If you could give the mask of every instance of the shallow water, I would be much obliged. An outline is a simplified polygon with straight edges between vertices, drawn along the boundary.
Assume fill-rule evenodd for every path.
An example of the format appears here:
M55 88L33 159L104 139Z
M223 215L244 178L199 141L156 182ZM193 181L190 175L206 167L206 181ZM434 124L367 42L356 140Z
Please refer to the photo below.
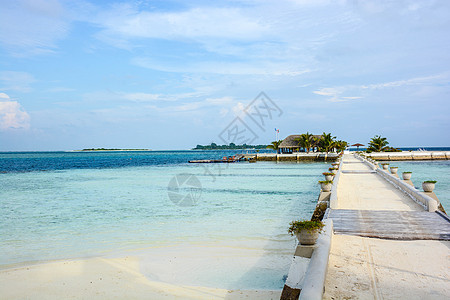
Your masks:
M0 209L2 213L0 220L0 264L5 267L11 264L132 252L144 249L173 249L180 245L203 245L229 247L242 254L235 256L248 255L247 261L231 264L226 260L216 264L216 268L223 267L222 272L215 272L216 278L211 277L209 267L196 271L203 284L220 287L274 289L282 288L295 245L295 239L286 233L290 220L310 217L315 206L319 190L317 182L330 165L323 163L278 163L267 162L199 165L185 163L192 154L177 153L175 161L170 160L170 154L152 153L141 154L122 154L112 153L113 168L108 166L106 153L90 153L91 160L95 160L95 168L86 168L90 163L85 154L44 154L43 162L39 160L39 154L25 154L26 158L17 159L8 172L0 175ZM178 190L174 189L174 178L179 174L191 174L195 182L185 184ZM169 183L171 191L182 196L192 195L189 206L181 206L177 198L169 198L168 191ZM126 166L126 158L142 161L135 166ZM237 280L237 276L242 276L251 271L253 275L244 280ZM249 253L255 253L259 258L252 262L252 257ZM44 164L49 171L37 171L32 168L41 170ZM200 157L211 156L211 153L201 153ZM6 154L9 160L14 159L14 155ZM28 165L30 158L34 167ZM121 161L121 166L117 167L117 161ZM8 165L3 161L3 169ZM76 155L82 158L79 163Z
M411 179L417 189L422 191L422 182L428 180L437 180L434 191L444 208L449 214L450 206L450 160L437 160L435 161L409 161L389 162L391 166L399 166L398 174L401 179L402 172L408 171L413 172Z
M155 152L23 153L0 153L0 267L50 260L99 256L138 255L144 263L140 269L148 278L179 284L200 285L232 289L281 289L287 274L296 242L287 232L288 223L294 219L309 218L315 206L319 191L318 181L330 165L325 163L280 163L270 162L219 164L187 164L187 160L199 158L218 158L236 153L231 151L212 152L208 151ZM412 171L414 184L419 187L423 180L438 180L435 191L446 209L450 209L450 161L427 161L422 162L398 162L390 164L399 166L399 175L403 171ZM185 178L179 174L191 174ZM182 184L177 191L177 184Z

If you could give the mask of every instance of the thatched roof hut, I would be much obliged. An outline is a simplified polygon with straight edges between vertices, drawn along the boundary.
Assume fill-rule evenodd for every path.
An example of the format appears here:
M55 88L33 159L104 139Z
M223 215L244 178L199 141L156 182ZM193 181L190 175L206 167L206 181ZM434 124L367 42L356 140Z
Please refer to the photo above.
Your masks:
M299 152L301 148L297 139L300 138L300 135L289 135L289 136L285 138L279 146L279 149L280 147L282 153L286 153ZM321 135L313 135L313 137L317 140L321 139Z
M289 136L285 138L279 146L281 148L299 148L299 144L298 140L295 140L300 138L300 135L289 135ZM317 140L321 139L321 135L313 135L313 137Z

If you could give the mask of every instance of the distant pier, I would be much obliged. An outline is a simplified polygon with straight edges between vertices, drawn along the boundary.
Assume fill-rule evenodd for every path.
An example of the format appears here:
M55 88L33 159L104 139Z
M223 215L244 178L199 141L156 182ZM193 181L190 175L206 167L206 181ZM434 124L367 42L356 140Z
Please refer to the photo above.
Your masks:
M264 161L291 162L295 161L299 162L304 161L334 161L338 159L339 155L335 153L315 152L307 153L300 153L285 154L267 153L239 154L232 157L223 157L223 159L192 160L188 163L226 163L244 161L255 162L260 161Z
M271 153L235 154L235 156L224 157L223 159L214 159L192 160L188 163L229 163L245 161L253 162L262 161L291 162L295 161L299 162L306 161L329 161L331 162L337 160L340 156L336 153L314 152L309 153L299 152L294 153L285 153L281 154ZM362 156L379 161L402 161L425 160L450 160L450 152L446 151L404 151L400 152L385 152L361 153Z
M450 160L450 152L446 151L403 151L401 152L380 152L366 153L362 153L365 157L369 157L376 160L381 161L393 161L416 160Z

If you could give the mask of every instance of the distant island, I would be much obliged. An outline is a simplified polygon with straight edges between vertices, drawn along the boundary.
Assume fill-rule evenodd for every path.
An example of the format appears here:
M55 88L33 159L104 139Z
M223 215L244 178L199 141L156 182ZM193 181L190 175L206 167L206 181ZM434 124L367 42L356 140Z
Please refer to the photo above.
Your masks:
M151 151L151 149L126 149L108 148L88 148L90 149L86 149L78 150L79 151Z
M246 145L248 144L237 145L233 143L231 143L227 145L217 145L216 143L212 143L209 145L198 145L194 148L191 150L219 150L238 149L266 149L268 145Z

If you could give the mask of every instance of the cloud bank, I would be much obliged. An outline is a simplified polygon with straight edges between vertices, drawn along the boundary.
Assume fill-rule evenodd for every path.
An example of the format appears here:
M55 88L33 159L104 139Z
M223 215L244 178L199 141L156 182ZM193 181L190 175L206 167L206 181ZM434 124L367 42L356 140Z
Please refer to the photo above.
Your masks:
M11 100L9 96L4 93L0 93L0 130L3 131L14 129L30 129L30 117L28 113L24 111L19 102Z

